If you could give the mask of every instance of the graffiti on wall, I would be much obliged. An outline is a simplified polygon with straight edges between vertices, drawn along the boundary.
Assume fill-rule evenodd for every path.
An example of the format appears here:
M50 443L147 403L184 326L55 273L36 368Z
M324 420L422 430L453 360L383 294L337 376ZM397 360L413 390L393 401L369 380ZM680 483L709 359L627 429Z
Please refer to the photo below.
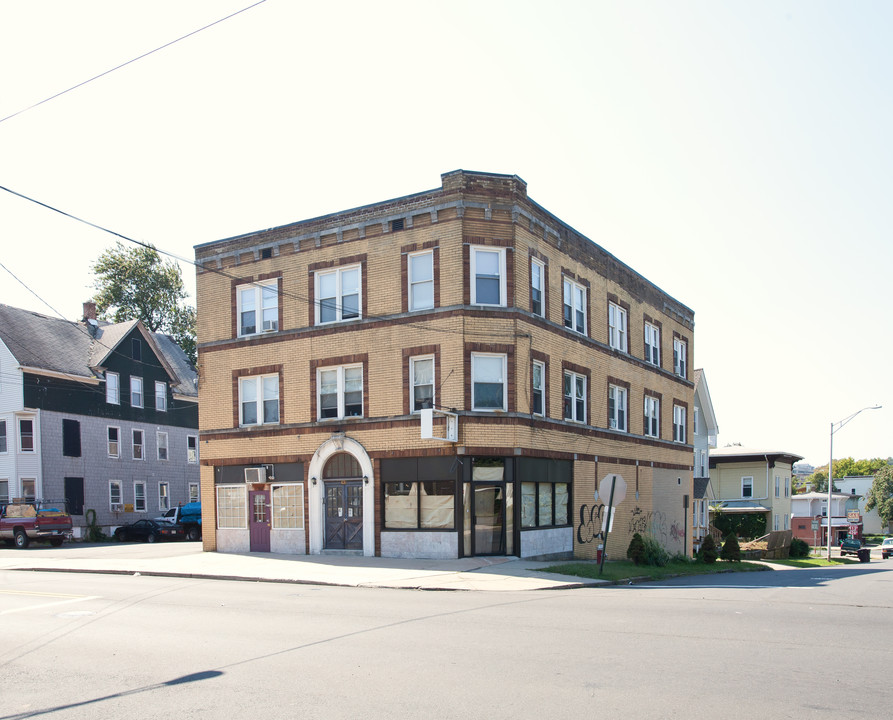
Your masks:
M590 506L586 504L581 505L580 510L580 523L577 530L577 539L580 544L585 544L590 543L597 538L602 538L602 514L605 506L599 502L599 504Z
M637 505L633 510L628 526L628 535L649 533L658 540L666 547L671 543L680 544L685 541L685 530L683 525L677 521L670 523L664 513L659 511L652 511L646 512ZM604 536L602 524L607 515L604 504L599 503L591 505L586 504L580 505L579 524L577 530L577 540L579 544L587 544L596 539L604 540Z

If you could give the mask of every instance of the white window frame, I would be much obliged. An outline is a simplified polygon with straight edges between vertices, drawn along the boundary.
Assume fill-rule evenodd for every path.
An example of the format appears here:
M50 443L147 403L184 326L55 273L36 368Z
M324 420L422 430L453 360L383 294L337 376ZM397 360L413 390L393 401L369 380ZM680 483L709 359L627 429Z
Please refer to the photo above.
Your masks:
M21 495L26 502L36 500L38 495L38 489L37 478L33 477L20 477ZM34 490L29 493L26 488L30 485Z
M198 464L198 435L187 435L187 464ZM189 447L191 443L192 447Z
M158 431L156 432L157 454L157 459L160 461L165 461L169 460L170 456L168 441L169 441L168 432Z
M645 394L644 399L644 415L646 423L645 435L649 437L656 438L660 438L660 402L659 398Z
M778 513L775 513L773 517L773 530L778 532L780 528L779 515Z
M436 407L436 400L435 396L436 388L436 379L435 375L436 369L436 365L434 355L411 357L409 365L410 401L411 413L419 413L423 407L417 407L416 402L415 391L416 387L415 366L417 363L430 362L431 368L431 383L420 383L417 387L424 387L430 384L431 388L431 405L428 407Z
M611 384L609 387L609 425L611 429L623 432L627 432L628 428L628 390L624 387Z
M131 407L142 408L144 407L144 386L142 377L130 376L130 399ZM134 402L135 395L138 399L138 402Z
M608 314L609 346L614 349L624 353L628 352L628 315L626 309L613 302L609 302L608 307Z
M243 376L239 378L239 426L275 425L280 423L280 379L278 374ZM250 403L255 405L255 422L245 422L245 406ZM267 419L265 411L266 403L275 400L275 419ZM245 400L246 393L245 388L250 385L254 385L254 400ZM265 395L275 384L275 395ZM268 383L264 380L275 380L275 383Z
M155 381L155 407L156 411L163 412L167 412L167 383L158 381Z
M158 483L158 509L161 511L166 511L170 509L170 484L166 481L162 481Z
M106 383L106 404L120 404L120 377L118 373L109 371L106 371L105 375Z
M678 377L687 378L687 342L679 338L674 338L673 346L674 348L674 372Z
M5 477L0 477L0 504L4 504L8 503L10 498L9 492L9 479Z
M506 411L507 407L508 393L507 368L507 355L498 353L471 353L471 373L472 411L491 412ZM494 382L488 382L488 384L496 384L498 381L502 386L502 406L498 407L478 406L476 389L478 372L477 368L480 361L495 358L501 360L501 376L499 380Z
M505 248L482 246L471 246L470 251L470 294L471 304L498 307L505 307L507 303L506 262L506 253ZM481 301L477 296L477 276L478 256L485 254L497 254L498 272L499 300L495 303Z
M545 403L545 385L546 367L544 362L536 360L532 361L532 376L531 380L533 396L531 400L531 414L541 417L545 417L546 412ZM535 399L539 393L540 405L540 412L535 411L536 404ZM537 374L536 369L539 368L539 386L537 386L536 378Z
M530 279L531 303L531 310L533 314L541 317L545 317L545 294L544 290L545 274L545 263L536 258L531 258ZM534 291L539 291L539 312L535 308Z
M362 319L362 298L363 280L362 265L356 264L316 272L314 277L315 287L315 320L317 325ZM335 276L335 291L334 300L335 318L330 320L322 320L323 298L321 294L321 286L323 279L329 276ZM345 295L343 285L344 274L357 271L357 285L356 289L357 303L356 315L349 314L345 317L344 306ZM353 291L347 296L353 296Z
M304 486L300 483L284 483L282 484L272 484L270 490L272 528L277 530L298 531L304 531ZM295 496L288 498L295 509L294 518L282 512L288 505L282 504L277 496L277 490L285 490ZM288 519L286 523L281 522L284 518Z
M408 301L408 307L410 311L424 310L434 308L434 255L432 250L407 254ZM414 261L427 258L428 266L424 269L428 270L428 277L417 278L414 268ZM430 285L430 302L424 302L416 300L416 288L420 289Z
M200 502L200 483L196 482L188 482L188 502Z
M588 389L586 376L566 369L563 375L562 393L563 399L562 415L564 420L577 423L585 423L587 416L587 401ZM568 398L570 402L570 415L567 414ZM582 398L579 392L582 382ZM567 394L569 388L572 395ZM582 400L582 408L578 405Z
M145 460L145 432L139 428L132 428L131 431L132 458L135 460ZM140 439L139 443L135 442L136 433L139 433ZM137 457L136 450L137 446L140 448L139 457Z
M660 367L660 328L650 323L646 322L644 332L646 351L646 361L655 366Z
M741 476L741 499L754 498L754 480L753 476ZM745 494L745 488L749 488L750 491L749 494Z
M693 409L693 432L696 436L699 432L700 424L700 409L696 405Z
M362 363L338 366L321 367L317 369L317 421L342 420L346 418L365 417L365 409L364 385L365 381ZM360 386L359 390L360 396L360 413L356 415L346 415L346 370L359 370ZM330 374L335 372L335 392L337 399L336 416L323 417L322 396L323 385L322 378L324 373Z
M790 514L785 513L783 516L784 520L784 525L783 529L785 530L789 530L790 528L790 518L791 518Z
M135 481L133 486L134 490L134 512L147 512L146 481ZM141 493L137 491L139 487L141 489Z
M216 487L217 505L217 529L247 529L247 485L240 485L221 485Z
M790 479L789 477L785 477L784 483L784 487L785 497L790 497Z
M563 323L566 328L583 335L587 335L588 317L587 287L567 277L563 277Z
M109 480L109 501L110 511L116 505L123 506L123 494L121 481L116 480ZM117 495L117 500L115 499Z
M120 454L121 434L120 427L116 426L107 426L106 438L107 442L107 455L111 458L119 458ZM113 441L110 436L110 431L114 430L117 438Z
M0 420L0 454L8 454L8 445L7 424L5 419Z
M674 436L674 442L680 443L684 443L687 441L686 418L686 408L681 405L674 405L673 412Z
M278 321L279 301L278 278L272 281L258 282L238 286L236 290L237 306L237 331L238 337L247 337L267 332L273 332L278 331ZM247 325L242 315L249 312L254 312L254 326ZM246 301L249 296L254 307L244 308ZM253 331L245 329L253 327ZM272 317L268 317L271 313Z
M31 454L36 452L36 424L33 417L17 418L16 427L17 427L18 443L19 452L25 454ZM22 423L30 423L31 429L29 433L24 433ZM26 448L22 438L30 437L30 447Z
M780 476L776 475L774 479L775 480L774 485L774 495L776 498L780 498L781 488L781 480Z

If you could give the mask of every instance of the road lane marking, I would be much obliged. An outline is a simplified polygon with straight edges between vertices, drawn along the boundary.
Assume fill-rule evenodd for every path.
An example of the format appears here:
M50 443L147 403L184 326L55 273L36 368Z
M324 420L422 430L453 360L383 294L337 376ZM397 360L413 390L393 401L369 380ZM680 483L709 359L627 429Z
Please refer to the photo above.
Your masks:
M5 615L35 610L44 608L70 604L99 598L102 596L69 596L65 599L54 602L43 603L31 606L0 611L0 616Z
M79 595L44 592L32 591L10 590L0 590L0 594L29 596L38 597L72 598L80 598L85 596Z

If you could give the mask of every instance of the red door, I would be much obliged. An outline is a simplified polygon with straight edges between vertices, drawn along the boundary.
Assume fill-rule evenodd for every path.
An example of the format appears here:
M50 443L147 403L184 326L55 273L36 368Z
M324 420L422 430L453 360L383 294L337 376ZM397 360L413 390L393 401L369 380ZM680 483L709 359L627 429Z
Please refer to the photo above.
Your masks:
M248 495L249 507L249 520L250 552L270 552L270 493L266 491L249 491Z

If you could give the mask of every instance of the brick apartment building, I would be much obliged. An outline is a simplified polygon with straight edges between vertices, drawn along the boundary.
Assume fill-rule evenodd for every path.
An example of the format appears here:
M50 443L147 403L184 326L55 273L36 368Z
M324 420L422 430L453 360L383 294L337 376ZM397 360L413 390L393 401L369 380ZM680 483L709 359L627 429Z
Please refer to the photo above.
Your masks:
M440 188L195 247L197 274L201 463L205 550L303 553L348 552L397 557L459 557L482 555L596 558L608 497L597 497L598 484L609 474L620 474L626 486L608 540L608 554L622 557L634 531L650 532L672 552L691 552L690 501L692 492L693 312L527 197L527 184L517 176L460 171L443 174ZM434 408L431 437L423 438L423 410Z

